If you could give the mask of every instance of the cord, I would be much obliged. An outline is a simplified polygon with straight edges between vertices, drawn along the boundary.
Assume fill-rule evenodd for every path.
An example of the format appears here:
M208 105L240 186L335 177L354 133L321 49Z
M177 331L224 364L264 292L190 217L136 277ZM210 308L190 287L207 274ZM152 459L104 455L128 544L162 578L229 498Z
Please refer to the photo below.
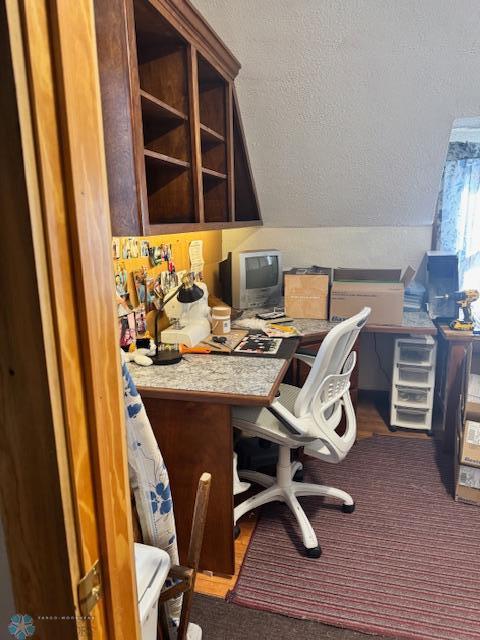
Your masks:
M384 368L378 351L377 344L377 337L375 331L373 334L374 344L374 348L378 363L380 369L389 385L391 385L391 379Z

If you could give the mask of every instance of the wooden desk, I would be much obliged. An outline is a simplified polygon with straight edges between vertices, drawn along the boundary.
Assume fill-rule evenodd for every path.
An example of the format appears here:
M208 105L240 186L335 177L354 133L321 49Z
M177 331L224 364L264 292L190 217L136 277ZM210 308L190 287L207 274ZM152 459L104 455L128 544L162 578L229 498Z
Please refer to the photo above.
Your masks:
M471 332L453 331L446 323L438 323L438 350L436 380L436 403L440 413L440 423L443 433L443 446L445 451L453 452L455 448L456 424L459 408L463 416L466 401L468 377L470 366L473 342L480 341L480 336L476 336Z
M141 367L129 364L132 377L142 397L156 437L169 472L174 503L181 563L185 561L196 487L201 473L208 470L212 475L212 487L200 568L231 576L234 572L233 507L233 437L231 421L231 406L244 404L262 406L270 405L290 365L298 340L288 339L291 351L284 359L217 355L186 355L181 363L165 367ZM335 324L319 320L296 320L295 324L303 334L299 343L315 352L328 332ZM364 330L392 333L435 333L436 329L428 318L406 315L402 324L394 327L370 326ZM351 393L354 404L357 396L357 372L352 377ZM290 371L290 382L302 384L298 370L295 379Z
M234 571L233 504L233 432L231 420L232 406L244 404L262 406L271 405L298 345L298 339L288 339L289 351L285 359L223 355L185 355L181 363L169 366L146 367L130 364L129 369L143 400L156 438L168 469L173 498L181 563L186 561L196 487L201 473L208 471L212 476L210 499L201 559L201 568L221 574L233 575Z
M361 331L367 333L383 333L395 335L437 335L437 329L427 313L423 312L404 312L402 322L397 325L389 325L367 324ZM302 334L300 341L300 347L313 354L317 352L323 340L329 331L337 324L326 320L306 319L294 319L293 324ZM302 386L309 371L308 365L296 360L292 364L288 373L288 381L297 386ZM355 368L352 374L350 390L353 405L356 411L358 396L358 377L360 358L360 352L359 339L352 348L357 354L357 360ZM254 317L259 310L245 312L242 317ZM270 309L263 309L259 312L266 312Z

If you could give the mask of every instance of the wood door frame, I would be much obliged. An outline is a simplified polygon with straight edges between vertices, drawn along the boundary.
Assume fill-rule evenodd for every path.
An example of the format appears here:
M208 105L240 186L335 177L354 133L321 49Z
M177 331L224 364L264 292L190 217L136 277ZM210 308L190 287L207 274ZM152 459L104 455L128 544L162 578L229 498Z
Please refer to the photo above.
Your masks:
M2 55L0 110L4 149L0 158L0 203L4 217L3 230L7 238L0 255L2 307L0 330L2 334L0 440L0 501L16 607L35 616L39 635L55 640L67 637L121 640L138 640L139 632L133 557L133 534L127 470L126 444L113 286L110 226L92 1L8 0L1 9ZM40 616L79 616L77 583L98 557L101 561L104 596L92 612L95 622L41 620Z

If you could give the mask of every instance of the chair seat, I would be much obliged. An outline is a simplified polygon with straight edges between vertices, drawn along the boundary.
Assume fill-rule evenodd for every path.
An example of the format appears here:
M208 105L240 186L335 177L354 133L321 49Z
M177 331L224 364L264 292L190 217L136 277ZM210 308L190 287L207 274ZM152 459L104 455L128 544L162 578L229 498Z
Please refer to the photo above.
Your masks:
M311 437L306 438L299 435L290 430L265 407L241 406L235 406L233 410L232 420L233 426L247 433L248 434L264 438L282 446L286 446L292 448L297 448L307 444L318 443L319 441ZM281 384L279 389L280 393L278 399L283 406L293 413L296 399L301 390L297 387L286 384ZM327 448L323 447L327 456L329 453Z

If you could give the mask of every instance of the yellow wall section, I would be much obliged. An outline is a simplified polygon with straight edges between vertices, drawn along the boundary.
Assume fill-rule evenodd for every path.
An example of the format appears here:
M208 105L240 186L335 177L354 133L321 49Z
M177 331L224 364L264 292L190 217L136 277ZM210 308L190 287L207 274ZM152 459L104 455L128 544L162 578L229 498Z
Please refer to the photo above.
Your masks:
M140 246L142 240L148 241L150 246L157 246L164 243L172 245L173 260L176 271L190 270L189 250L189 243L194 240L203 240L203 255L205 263L204 270L204 280L207 285L210 294L219 295L218 266L222 258L222 231L207 231L202 232L175 234L168 234L160 236L153 236L137 237ZM167 262L152 268L148 257L124 259L120 257L114 261L115 272L123 263L128 273L128 289L132 303L136 301L136 293L132 273L143 267L148 268L151 273L156 274L167 270Z

